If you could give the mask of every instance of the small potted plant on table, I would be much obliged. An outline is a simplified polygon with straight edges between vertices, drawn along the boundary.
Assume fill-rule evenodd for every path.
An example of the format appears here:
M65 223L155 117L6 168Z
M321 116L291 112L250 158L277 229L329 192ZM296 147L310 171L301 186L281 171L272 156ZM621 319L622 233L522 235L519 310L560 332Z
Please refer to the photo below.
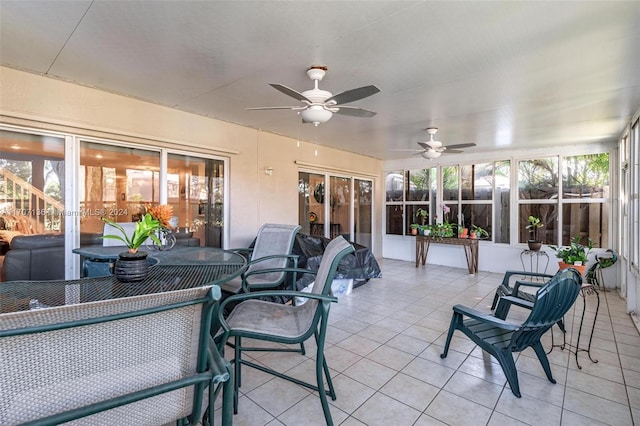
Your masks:
M588 260L588 255L591 251L593 247L593 240L589 237L587 246L580 244L581 236L576 236L571 241L569 246L563 247L559 247L551 245L549 247L556 252L556 257L562 260L558 262L560 271L567 268L574 268L579 271L582 276L586 269L586 264Z
M419 224L415 224L417 229L416 233L422 235L426 235L425 232L425 228L426 230L428 226L427 224L428 212L427 210L422 208L418 208L415 214L416 217L419 218L420 223ZM411 226L413 230L413 223Z
M529 249L536 252L540 250L543 242L538 239L538 229L542 228L545 225L542 223L540 218L532 216L528 216L528 224L525 228L531 233L531 238L527 241Z
M470 232L470 238L474 239L478 239L489 236L488 232L484 229L478 226L472 224L472 228Z
M121 235L103 235L103 238L121 240L129 250L120 253L115 265L114 273L120 282L130 282L141 281L146 277L148 270L148 253L137 249L149 238L158 246L162 245L157 233L165 226L162 221L153 217L151 213L146 213L135 223L135 227L132 234L128 235L125 229L118 223L106 217L101 218L103 221L120 231Z

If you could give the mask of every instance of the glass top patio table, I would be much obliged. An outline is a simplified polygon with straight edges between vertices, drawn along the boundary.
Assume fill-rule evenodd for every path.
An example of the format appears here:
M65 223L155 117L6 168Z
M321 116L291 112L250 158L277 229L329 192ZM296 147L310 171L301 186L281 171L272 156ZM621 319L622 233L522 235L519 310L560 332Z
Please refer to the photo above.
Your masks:
M41 281L13 281L0 283L0 313L4 313L102 300L136 296L137 295L171 291L220 283L241 274L246 268L246 261L244 257L234 252L208 247L183 247L164 252L154 252L149 254L158 260L157 264L150 266L148 276L140 282L128 283L121 283L112 275L71 280ZM118 249L116 254L123 251L123 247L100 247L100 249Z
M211 247L176 246L170 250L159 250L151 248L141 248L138 250L147 252L149 256L156 260L158 264L173 265L189 265L207 263L229 263L231 264L240 263L240 255L234 252ZM122 246L87 246L71 250L76 254L88 259L107 261L118 259L119 253L126 251L126 247Z

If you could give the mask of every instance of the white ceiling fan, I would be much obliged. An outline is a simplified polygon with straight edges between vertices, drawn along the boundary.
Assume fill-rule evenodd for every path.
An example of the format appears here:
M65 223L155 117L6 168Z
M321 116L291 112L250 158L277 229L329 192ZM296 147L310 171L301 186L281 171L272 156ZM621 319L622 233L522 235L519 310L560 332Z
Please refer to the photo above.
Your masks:
M434 136L438 130L437 128L426 128L427 132L430 136L429 140L425 142L417 142L423 148L416 153L427 159L435 159L440 157L444 153L462 153L462 148L466 148L476 146L475 143L456 144L444 146L441 141L434 140Z
M310 79L314 81L314 88L301 93L282 84L272 83L270 85L277 90L302 102L302 105L294 106L261 107L249 108L246 110L263 110L286 109L297 111L301 115L303 123L312 123L316 126L327 121L332 117L334 113L357 117L373 117L377 113L357 107L345 105L345 104L359 100L375 94L381 91L376 86L371 85L345 91L335 95L327 91L319 89L318 82L323 79L327 70L327 66L312 66L306 72Z

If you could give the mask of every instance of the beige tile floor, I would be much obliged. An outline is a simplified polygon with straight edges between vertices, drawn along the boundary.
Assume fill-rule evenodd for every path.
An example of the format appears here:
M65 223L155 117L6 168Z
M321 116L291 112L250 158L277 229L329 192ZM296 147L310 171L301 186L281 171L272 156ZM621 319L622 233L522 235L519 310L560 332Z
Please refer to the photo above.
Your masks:
M474 276L462 269L434 266L415 268L413 262L379 260L384 278L371 280L331 307L326 353L337 393L337 401L330 401L333 420L336 425L417 425L629 425L640 422L640 336L625 310L625 302L615 290L600 292L600 307L595 325L591 354L597 363L590 361L585 351L579 354L580 370L573 355L556 347L549 355L555 385L547 380L533 351L529 349L516 357L522 398L513 396L498 364L459 332L455 333L448 358L440 358L451 315L451 306L460 303L488 312L493 295L503 275L481 272ZM243 375L238 414L234 416L234 425L325 425L318 395L307 389L247 367L243 369ZM255 358L261 363L311 380L315 373L313 358L315 350L309 342L308 354L258 353ZM573 310L566 316L567 337L575 343L583 302L580 297ZM596 297L592 295L586 298L584 345L594 318ZM525 318L528 312L514 307L508 318L516 322ZM554 327L555 344L562 339L560 332ZM551 348L550 333L545 336L545 348Z

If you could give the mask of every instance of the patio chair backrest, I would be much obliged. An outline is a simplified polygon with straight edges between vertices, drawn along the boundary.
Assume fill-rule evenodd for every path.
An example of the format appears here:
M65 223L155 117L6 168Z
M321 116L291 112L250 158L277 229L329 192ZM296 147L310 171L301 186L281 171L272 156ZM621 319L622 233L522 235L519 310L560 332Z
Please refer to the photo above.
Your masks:
M561 320L566 313L573 305L580 291L582 283L582 277L575 269L569 268L558 273L546 284L537 291L533 307L529 316L522 324L521 328L516 331L512 337L512 347L515 351L519 351L531 345L531 342L539 341L542 335L557 322Z
M0 425L14 425L65 413L71 416L47 418L47 424L56 424L79 417L78 413L68 412L91 406L78 423L96 425L139 424L166 424L192 415L196 421L202 410L202 399L207 379L193 379L207 369L208 338L212 315L220 295L220 288L213 286L95 302L4 314L0 316ZM122 398L111 405L104 402L114 398ZM176 390L156 388L162 386L174 386ZM147 390L146 396L132 393Z
M296 235L302 227L297 225L273 224L269 223L261 226L257 234L250 261L255 261L264 257L276 255L286 255L291 253L294 245ZM288 266L289 259L284 256L275 258L250 264L246 272L248 273L258 270L284 268ZM285 272L276 272L274 273L261 275L260 279L264 281L277 281L283 279Z
M346 255L355 251L354 247L340 235L329 242L324 251L319 268L315 276L315 280L312 287L311 293L326 295L330 295L331 291L331 286L340 262ZM319 300L309 299L300 308L301 312L305 312L299 316L306 319L301 321L301 323L313 324L308 330L314 329L322 313L318 308Z

